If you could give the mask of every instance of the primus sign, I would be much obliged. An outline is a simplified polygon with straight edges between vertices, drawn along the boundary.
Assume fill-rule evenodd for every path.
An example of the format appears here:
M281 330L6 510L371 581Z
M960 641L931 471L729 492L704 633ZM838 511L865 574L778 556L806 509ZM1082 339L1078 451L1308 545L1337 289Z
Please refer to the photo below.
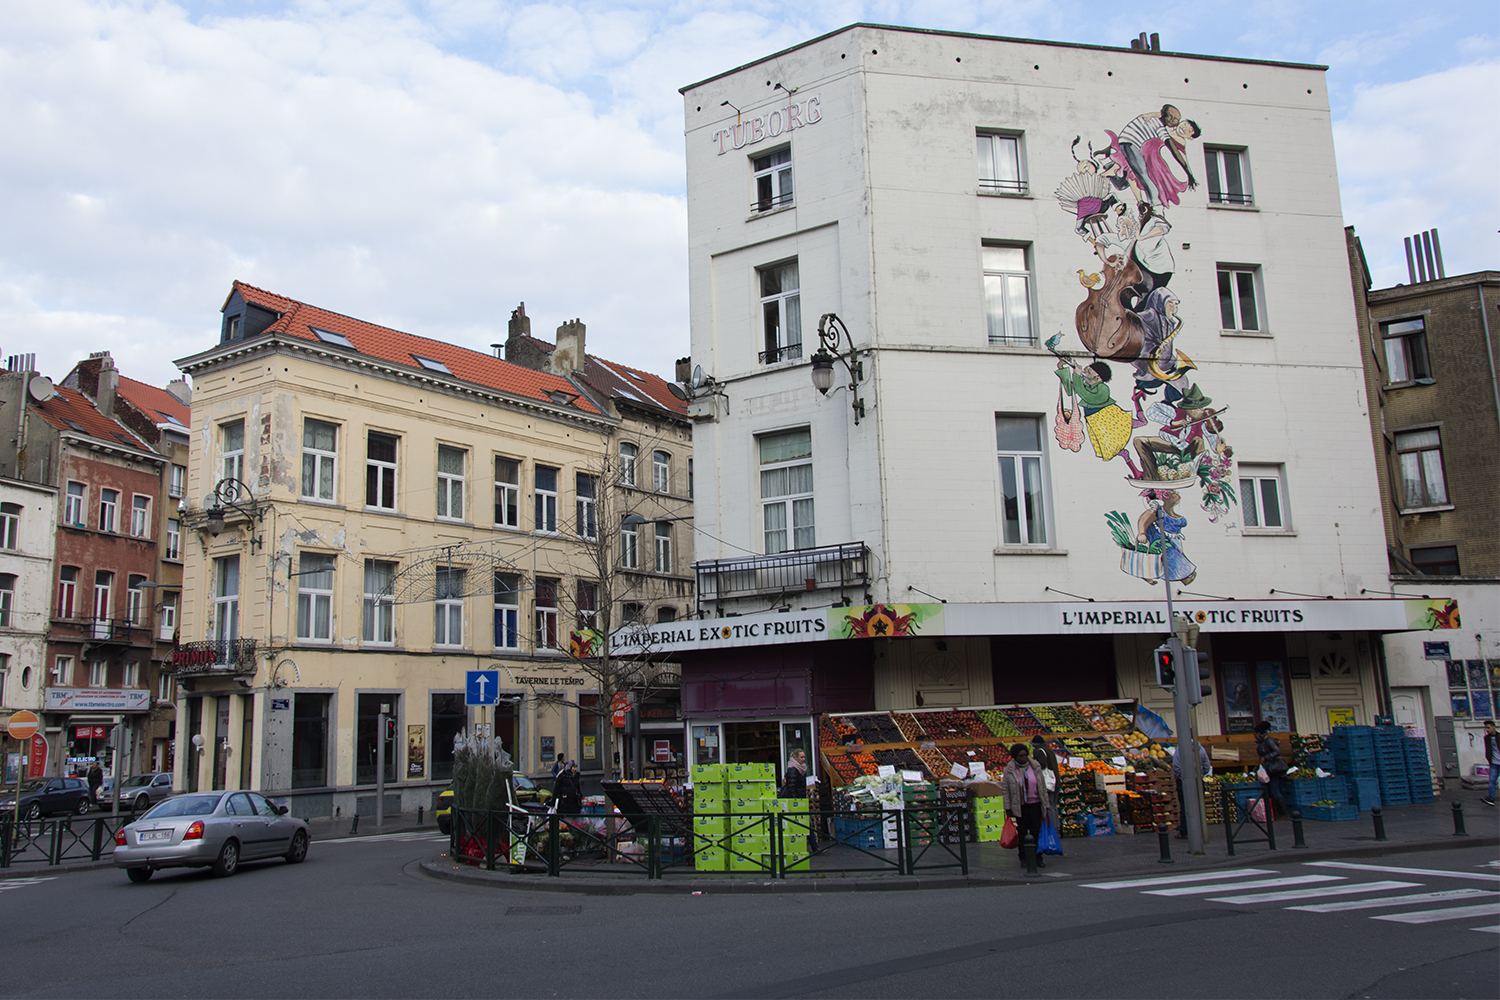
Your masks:
M813 95L802 102L789 103L785 106L772 109L765 114L742 121L714 133L713 140L718 144L718 153L722 155L731 149L738 150L770 138L777 137L796 128L817 123L821 118L819 98Z

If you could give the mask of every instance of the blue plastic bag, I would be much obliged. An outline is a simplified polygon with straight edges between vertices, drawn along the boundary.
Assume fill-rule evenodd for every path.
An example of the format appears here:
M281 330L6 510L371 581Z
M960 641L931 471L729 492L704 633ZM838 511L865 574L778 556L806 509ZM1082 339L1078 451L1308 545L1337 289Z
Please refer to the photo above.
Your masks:
M1049 820L1044 820L1039 833L1037 843L1037 854L1062 855L1062 849L1058 832Z

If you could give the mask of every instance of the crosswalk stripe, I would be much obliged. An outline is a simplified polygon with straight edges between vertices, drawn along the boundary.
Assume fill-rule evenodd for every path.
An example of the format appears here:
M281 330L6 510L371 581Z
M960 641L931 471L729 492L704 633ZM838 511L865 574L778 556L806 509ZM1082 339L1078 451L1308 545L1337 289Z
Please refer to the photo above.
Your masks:
M1476 931L1500 934L1500 926L1482 926L1471 928L1469 929Z
M1318 886L1306 889L1252 894L1233 896L1210 897L1208 901L1241 904L1270 903L1338 895L1348 895L1420 886L1421 883L1397 881L1380 881L1370 883L1335 886Z
M1500 901L1475 905L1397 914L1379 915L1371 919L1408 924L1421 924L1489 915L1500 915Z
M1085 884L1081 887L1101 889L1114 889L1177 884L1247 877L1254 875L1273 874L1274 870L1248 868L1227 871L1191 874L1113 882Z
M1343 876L1305 875L1270 879L1255 880L1229 885L1199 885L1144 891L1144 895L1164 896L1168 897L1206 894L1251 888L1267 888L1335 881L1347 881Z
M1331 861L1305 863L1311 867L1321 867L1381 872L1385 874L1400 874L1473 879L1500 882L1500 874L1484 872L1463 872L1387 866Z
M1302 906L1288 907L1289 910L1318 913L1328 913L1396 906L1417 903L1436 902L1479 897L1489 895L1485 890L1466 888L1455 890L1447 890L1428 893L1415 894Z

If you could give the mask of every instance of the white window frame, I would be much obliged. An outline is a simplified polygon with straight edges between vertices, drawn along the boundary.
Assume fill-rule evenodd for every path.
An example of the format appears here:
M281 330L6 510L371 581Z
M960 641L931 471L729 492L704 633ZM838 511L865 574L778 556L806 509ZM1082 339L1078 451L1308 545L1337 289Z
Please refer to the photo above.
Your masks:
M755 154L750 157L754 197L752 212L762 213L792 205L794 196L791 149L787 146Z
M393 511L397 510L397 495L399 487L399 474L398 470L401 443L398 436L372 430L367 432L367 463L365 493L365 509ZM374 436L382 438L382 442L389 440L392 445L393 460L373 458L370 451Z
M671 482L670 465L670 454L663 450L653 450L653 485L656 493L669 494Z
M67 485L64 510L64 523L76 527L84 527L86 522L87 492L87 487L84 483L70 480Z
M140 584L145 582L146 578L142 576L133 575L127 578L127 621L134 626L143 626L149 624L146 620L146 608L145 589Z
M214 559L214 598L213 638L215 642L225 644L222 650L225 663L233 663L233 651L227 647L239 638L240 559L238 555Z
M589 580L577 580L575 590L576 598L575 602L577 626L578 630L596 630L598 626L599 587L597 582Z
M537 464L534 468L534 528L537 533L554 535L558 533L558 502L559 498L558 485L561 469ZM551 473L552 485L549 490L541 485L544 473Z
M328 643L333 640L333 600L335 585L336 558L326 553L304 552L299 554L297 585L297 638L299 642ZM320 567L313 563L325 560Z
M621 565L623 569L639 569L639 537L635 524L622 525L621 534Z
M434 624L434 645L449 648L463 648L464 626L463 622L465 570L446 567L437 569ZM444 587L445 579L450 582Z
M158 677L157 700L164 702L171 702L175 700L175 679L172 674L162 670Z
M382 567L384 572L388 573L387 588L396 571L396 564L388 560L365 560L364 571L364 593L363 598L361 632L363 645L394 646L394 603L391 593L374 592L370 589L372 574L377 567Z
M1382 321L1378 324L1382 345L1382 356L1385 362L1387 384L1428 383L1432 381L1431 357L1428 351L1425 316Z
M809 429L801 428L757 436L755 444L758 467L758 489L760 500L763 549L765 555L816 547L815 480L813 476L813 451ZM762 448L767 440L787 434L808 433L808 454L780 461L764 462ZM767 473L787 471L788 493L766 495ZM812 489L791 492L791 480L794 469L808 468L807 478L812 482ZM771 527L774 508L781 508L782 525L776 528ZM804 501L807 505L799 508L812 519L804 524L798 516L799 503ZM780 535L779 545L772 537Z
M1036 346L1036 313L1034 297L1033 257L1030 245L986 241L981 247L984 305L988 343L992 346ZM1019 270L1005 264L987 251L1020 251L1024 267ZM1016 289L1017 279L1024 285L1020 290Z
M71 687L73 683L74 665L75 661L74 657L65 655L56 655L52 669L53 686L62 687Z
M496 649L519 649L521 645L519 628L520 592L520 575L496 573L495 577L493 601Z
M122 687L128 689L140 688L140 665L139 661L132 660L125 663Z
M655 525L654 540L654 564L656 573L669 574L673 573L675 568L673 560L672 543L672 524L659 522Z
M0 573L0 627L8 628L13 627L12 618L14 599L14 593L17 579L16 574Z
M80 568L75 566L62 566L59 573L58 613L59 617L67 619L74 618L77 614L78 609L77 600L77 587Z
M637 487L638 463L639 450L636 445L622 442L620 446L620 479L623 486Z
M1266 335L1268 331L1262 269L1260 265L1219 263L1216 267L1220 305L1221 328L1223 332L1257 335ZM1253 319L1254 325L1247 323L1244 306L1246 301L1244 288L1247 277L1251 288L1250 303L1255 312ZM1232 311L1230 316L1224 316L1226 286L1229 293L1228 307Z
M1029 193L1023 132L999 130L980 130L975 133L979 190L981 194L994 195L1025 196ZM1005 177L1008 172L1014 177Z
M762 266L756 269L756 284L760 305L760 325L763 347L758 359L764 364L773 364L802 358L803 345L800 300L800 269L798 257ZM788 276L796 283L792 288L783 287ZM768 284L773 277L777 288L768 292Z
M162 596L158 625L158 638L162 641L171 641L175 636L178 604L178 594L173 592L166 592Z
M1286 534L1293 532L1293 527L1286 485L1285 466L1280 464L1239 463L1237 472L1244 532L1254 534ZM1268 515L1265 502L1267 489L1272 490L1277 508L1274 518Z
M98 525L99 531L112 533L116 532L118 523L118 511L120 491L108 488L100 489L99 517Z
M598 539L598 476L579 472L575 476L576 518L576 529L579 537L589 541Z
M337 491L337 447L340 427L337 423L304 416L302 458L301 495L303 499L321 502L334 502ZM332 432L332 448L320 447L317 436L318 432L325 429Z
M150 537L151 505L151 499L148 495L133 494L132 499L130 535L134 537L145 538Z
M521 461L497 455L495 461L495 525L499 527L520 528L520 493ZM501 464L508 463L508 469Z
M468 450L455 446L439 444L437 450L436 517L445 520L460 521L464 520L467 457ZM456 455L458 468L456 472L450 468L445 471L444 464L446 458L450 466Z
M168 493L170 497L179 498L185 495L187 470L185 466L177 464L170 464Z
M1036 414L1016 413L996 413L996 438L998 469L1000 548L1048 549L1052 547L1050 479L1045 446L1045 428L1043 418ZM1001 445L1001 420L1028 421L1034 426L1037 446L1033 448ZM1033 511L1028 489L1028 471L1035 474L1042 511ZM1013 522L1008 514L1007 472L1010 477L1010 486L1014 488L1016 516ZM1015 538L1010 536L1013 523Z
M1443 456L1442 429L1437 426L1405 428L1392 432L1392 446L1396 454L1395 469L1399 494L1399 509L1403 512L1451 506L1451 494L1446 485L1446 468ZM1413 481L1408 470L1416 472L1416 482L1420 483L1421 495L1414 497L1408 485ZM1415 437L1435 434L1438 440L1433 444L1414 442Z
M245 423L243 419L219 424L221 455L221 479L233 479L243 481L245 449ZM234 440L237 434L238 440Z
M534 599L534 639L536 651L555 651L559 648L559 596L561 588L561 580L549 578L537 578ZM543 605L545 587L549 583L551 591L551 605Z
M96 576L93 593L92 614L95 624L96 637L108 637L108 624L104 625L103 635L99 634L101 627L98 622L108 622L112 616L112 595L114 575L112 571L96 571Z
M1208 201L1211 206L1224 206L1247 207L1255 205L1248 153L1245 147L1205 146L1205 185L1208 191Z
M166 543L164 558L170 561L181 561L181 523L179 519L168 519Z
M89 687L102 688L108 684L108 661L103 659L92 659L90 665Z
M20 504L6 502L0 505L0 548L13 551L19 549L19 539L20 519L22 508Z

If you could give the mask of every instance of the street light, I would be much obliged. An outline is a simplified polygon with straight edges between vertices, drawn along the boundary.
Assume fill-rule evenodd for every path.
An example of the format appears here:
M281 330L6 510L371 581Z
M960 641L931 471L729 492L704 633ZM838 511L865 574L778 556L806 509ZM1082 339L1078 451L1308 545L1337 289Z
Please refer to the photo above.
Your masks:
M265 515L265 505L261 504L244 482L235 478L225 478L216 483L214 489L204 500L204 528L211 536L218 537L226 527L226 517L230 511L256 523L262 522ZM250 540L252 552L260 546L262 539L252 533Z
M811 357L811 376L814 387L825 397L833 387L835 360L843 365L851 377L847 387L851 394L856 426L865 415L865 404L858 394L860 384L864 377L863 366L846 325L833 312L821 316L818 325L819 349ZM840 333L848 346L846 351L841 347Z
M623 526L635 527L643 524L690 520L694 519L692 515L651 518L647 518L637 513L632 512L624 515L621 520Z

